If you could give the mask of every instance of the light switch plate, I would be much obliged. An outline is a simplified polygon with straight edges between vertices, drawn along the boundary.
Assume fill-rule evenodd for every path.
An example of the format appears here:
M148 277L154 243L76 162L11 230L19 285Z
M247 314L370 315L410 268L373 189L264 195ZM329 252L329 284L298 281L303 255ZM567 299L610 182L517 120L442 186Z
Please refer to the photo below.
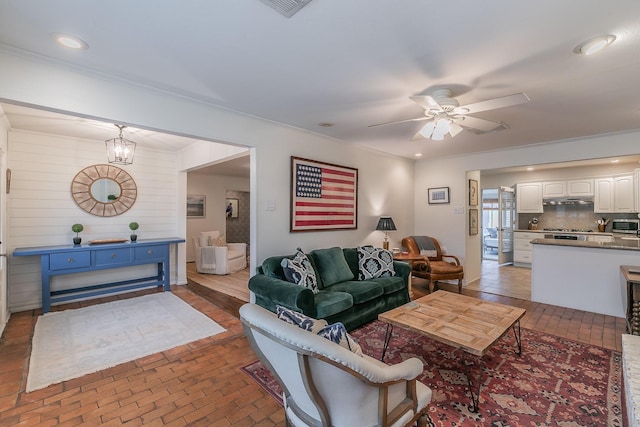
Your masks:
M464 214L464 207L457 206L459 207L453 207L453 213L456 214Z

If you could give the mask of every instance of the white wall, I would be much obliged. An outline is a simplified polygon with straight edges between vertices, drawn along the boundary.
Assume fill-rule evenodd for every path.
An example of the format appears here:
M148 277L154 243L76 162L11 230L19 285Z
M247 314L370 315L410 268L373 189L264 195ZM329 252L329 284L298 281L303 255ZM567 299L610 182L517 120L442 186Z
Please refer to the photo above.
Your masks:
M465 281L469 282L479 279L481 257L467 251L467 245L475 245L475 239L467 236L467 215L453 214L453 207L465 206L467 196L467 172L515 166L521 166L637 154L640 153L640 131L596 136L519 148L432 160L426 159L416 162L415 171L415 234L432 235L440 240L445 247L447 252L463 258L465 269ZM451 205L428 205L426 197L428 187L450 186ZM481 181L480 188L487 188Z
M245 178L190 172L187 178L187 190L188 194L206 195L206 213L205 218L187 218L187 232L186 236L187 244L186 260L189 262L194 262L194 248L192 242L192 238L198 236L200 232L204 231L219 230L224 236L226 228L226 217L225 213L226 201L226 190L249 191L250 185L249 178Z
M413 197L413 161L368 151L315 134L247 116L205 104L124 82L109 82L102 78L60 68L58 65L20 57L12 53L0 52L0 99L129 125L184 135L189 135L202 139L252 147L252 174L251 183L252 212L251 271L255 271L255 265L268 256L293 252L298 245L307 250L322 247L355 245L367 243L381 245L383 233L374 231L378 217L382 214L392 215L398 228L397 232L391 234L391 246L398 246L402 237L411 233L414 222ZM344 231L289 233L290 156L297 156L359 169L358 212L358 230ZM170 229L179 231L178 237L186 237L186 219L183 206L178 205L177 212L169 213L175 223ZM176 178L179 203L185 204L186 196L186 173L179 173ZM191 156L182 160L174 160L172 167L183 172L196 165ZM274 202L276 209L272 211L264 209L268 200ZM141 223L141 233L146 229Z
M182 236L176 218L178 211L178 184L175 153L137 148L133 165L119 166L130 174L136 182L138 193L136 201L130 210L121 215L112 217L99 217L84 212L73 201L70 190L71 181L79 171L90 165L106 163L104 141L86 140L20 131L9 131L8 165L12 172L11 192L8 196L8 230L6 250L10 255L16 247L23 247L71 244L72 237L71 224L78 223L84 224L84 231L80 233L83 243L96 239L129 238L128 222L136 221L141 225L137 233L140 239ZM9 282L9 307L12 312L41 307L40 283L40 257L10 257ZM52 284L60 289L81 283L104 283L105 272L72 276L58 276L53 279ZM108 275L114 280L145 272L153 274L155 265L123 271L109 270ZM186 272L184 264L172 267L172 283L186 283Z

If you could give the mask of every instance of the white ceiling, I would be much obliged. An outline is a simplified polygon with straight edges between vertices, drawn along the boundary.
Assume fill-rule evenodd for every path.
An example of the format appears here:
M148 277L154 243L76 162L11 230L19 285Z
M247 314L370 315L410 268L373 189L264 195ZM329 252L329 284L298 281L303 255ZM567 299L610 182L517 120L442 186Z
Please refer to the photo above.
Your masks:
M430 0L314 0L288 20L259 0L160 2L152 0L102 2L95 0L4 0L0 2L0 48L112 78L124 79L259 117L323 134L345 143L363 145L373 149L411 158L418 152L433 158L640 128L640 2L636 0L543 0L526 2L501 0L438 2ZM450 87L462 105L520 92L528 94L530 103L473 114L480 118L504 122L509 129L479 135L468 131L440 142L409 140L424 123L415 122L372 128L368 125L421 116L423 110L408 97ZM33 122L26 112L4 106L14 128L73 126L79 120ZM572 53L575 46L589 38L605 34L614 34L618 39L606 50L589 57ZM52 32L63 32L82 37L90 49L78 52L66 50L53 42ZM189 141L162 135L154 144L176 146ZM333 127L320 127L323 122L333 123ZM137 131L140 138L148 131Z

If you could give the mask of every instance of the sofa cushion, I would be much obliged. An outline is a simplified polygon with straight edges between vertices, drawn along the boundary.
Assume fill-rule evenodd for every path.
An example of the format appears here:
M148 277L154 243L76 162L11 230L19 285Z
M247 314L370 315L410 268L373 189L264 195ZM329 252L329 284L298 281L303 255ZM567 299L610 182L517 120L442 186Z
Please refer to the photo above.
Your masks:
M357 247L358 257L358 263L359 267L358 280L365 280L382 277L390 277L395 276L395 272L393 264L393 256L391 252L387 250L371 246Z
M279 319L313 333L317 334L328 325L327 321L323 319L315 319L307 316L299 312L278 305L276 308L276 314Z
M314 250L309 255L313 260L318 274L320 277L321 286L325 288L344 281L353 280L354 276L346 260L341 248L337 247Z
M366 282L373 282L379 284L383 289L383 293L386 295L396 292L402 289L408 289L405 283L403 278L399 276L392 277L385 277L381 278L371 279Z
M309 288L315 293L319 291L315 272L306 254L298 247L296 254L293 259L285 258L282 259L281 263L286 279L290 282Z
M350 294L343 292L336 292L322 291L314 295L316 307L316 318L326 318L342 312L352 307L353 305L353 298Z
M333 285L330 289L326 289L324 292L332 293L335 292L342 292L350 294L352 296L354 304L361 304L379 297L384 294L383 286L371 280L369 281L349 281L343 282Z
M363 355L361 347L348 333L344 325L337 321L336 323L326 326L319 331L317 335L321 336L361 356Z

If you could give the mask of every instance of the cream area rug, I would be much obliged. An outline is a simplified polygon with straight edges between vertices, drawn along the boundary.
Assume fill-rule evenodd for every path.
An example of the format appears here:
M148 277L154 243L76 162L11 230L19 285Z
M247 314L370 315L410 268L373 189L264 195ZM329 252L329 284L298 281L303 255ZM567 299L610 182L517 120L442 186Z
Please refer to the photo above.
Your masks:
M75 378L155 353L164 351L200 339L224 332L224 328L176 296L168 292L155 294L81 308L48 313L39 317L35 326L26 391L30 392L52 384Z

